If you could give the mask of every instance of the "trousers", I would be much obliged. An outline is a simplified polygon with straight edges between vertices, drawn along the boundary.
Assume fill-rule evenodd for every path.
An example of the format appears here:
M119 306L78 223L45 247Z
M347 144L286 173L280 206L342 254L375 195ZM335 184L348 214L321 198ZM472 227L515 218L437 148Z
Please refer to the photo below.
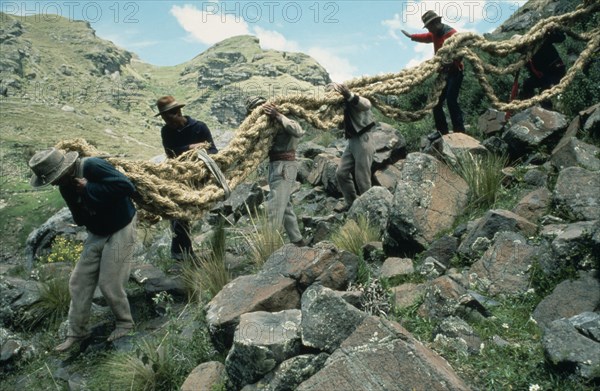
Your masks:
M270 190L267 202L267 208L270 224L278 229L283 226L291 242L296 242L303 239L300 232L298 222L291 203L290 198L296 180L297 172L297 161L274 161L269 163L269 175L268 180Z
M433 115L436 128L441 134L448 134L448 127L443 108L444 101L446 101L454 131L463 132L465 131L463 116L461 109L458 102L458 96L462 85L463 77L463 71L458 71L460 72L449 73L446 78L446 84L440 96L438 103L433 109Z
M347 205L351 205L357 197L357 189L359 195L367 191L371 186L371 167L375 150L370 133L366 132L360 136L350 138L348 145L343 154L339 165L336 171L336 177L341 192ZM355 188L354 180L357 183Z
M134 325L125 289L125 284L129 277L132 256L135 246L135 237L136 215L133 219L127 226L112 234L107 236L96 235L88 231L88 237L85 242L83 252L70 277L69 288L71 299L68 316L69 324L68 336L77 337L84 337L89 335L88 325L94 291L98 285L116 319L116 328L132 329Z

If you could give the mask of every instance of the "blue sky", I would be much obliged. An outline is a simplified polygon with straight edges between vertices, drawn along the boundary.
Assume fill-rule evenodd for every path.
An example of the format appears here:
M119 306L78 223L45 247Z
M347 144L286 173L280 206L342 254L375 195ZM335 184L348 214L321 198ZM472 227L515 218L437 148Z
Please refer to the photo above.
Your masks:
M432 45L413 43L399 31L404 29L412 33L424 31L420 17L426 10L434 10L443 17L443 21L461 31L470 31L482 34L492 31L526 2L519 0L480 0L396 1L392 0L300 1L158 1L3 1L0 6L1 11L24 16L38 13L50 20L55 13L71 19L89 21L98 36L137 54L143 61L157 65L175 65L189 60L221 40L235 35L250 34L259 37L262 48L303 52L312 56L326 68L334 81L344 81L358 76L400 71L406 67L414 66L433 55Z

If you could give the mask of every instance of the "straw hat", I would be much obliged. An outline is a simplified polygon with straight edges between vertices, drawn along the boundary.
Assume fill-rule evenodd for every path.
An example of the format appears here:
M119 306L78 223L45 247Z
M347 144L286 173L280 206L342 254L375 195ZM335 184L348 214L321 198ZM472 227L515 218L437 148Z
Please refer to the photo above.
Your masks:
M177 102L173 96L164 96L157 100L156 105L158 109L159 113L155 115L155 117L161 115L162 113L167 112L174 109L184 107L185 105L186 104L181 104Z
M267 101L267 99L261 96L251 96L246 99L245 106L247 113L249 113L254 109L259 106L263 104Z
M56 181L60 179L75 162L78 157L78 152L70 152L64 153L63 151L52 148L37 153L30 159L29 166L34 173L30 181L31 186L36 188L46 186L50 184L55 184Z
M429 24L437 19L440 19L441 21L441 16L437 15L435 12L430 10L431 11L428 11L422 15L422 20L424 24L423 28L426 28L428 24Z

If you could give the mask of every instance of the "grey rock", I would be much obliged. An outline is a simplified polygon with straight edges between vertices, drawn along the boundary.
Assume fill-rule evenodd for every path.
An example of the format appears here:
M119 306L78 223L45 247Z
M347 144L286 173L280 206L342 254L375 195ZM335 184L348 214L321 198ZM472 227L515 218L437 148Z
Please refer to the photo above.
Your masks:
M477 275L479 286L492 295L503 294L518 294L525 293L529 286L529 282L530 278L528 272L531 268L536 248L528 244L526 239L521 234L512 232L500 232L495 236L493 245L484 253L480 260L474 263L469 271Z
M553 201L561 211L575 221L582 220L596 220L600 219L600 187L600 176L598 172L594 172L578 167L570 167L560 171L554 191L553 196Z
M401 178L395 190L388 226L383 240L386 253L392 256L401 256L408 253L421 251L434 241L439 233L450 228L467 203L468 186L465 181L446 166L433 157L422 153L410 153L403 164Z
M569 318L584 312L595 311L600 307L600 281L597 279L596 272L582 272L577 280L572 281L566 280L557 285L552 292L539 303L533 312L532 316L542 329L547 328L552 321L562 318Z
M544 333L542 341L544 348L545 355L552 364L567 371L575 373L584 379L593 381L594 380L600 379L600 374L597 369L600 369L600 343L589 338L578 331L571 319L559 319L550 323ZM600 323L600 314L596 314L594 322L597 328Z
M345 289L350 281L355 280L358 267L358 257L346 251L340 251L332 244L323 243L323 245L315 248L297 247L292 244L288 244L275 251L263 265L262 274L278 275L294 279L300 288L304 289L317 281L322 285L334 289Z
M417 390L447 391L468 390L469 388L458 376L445 360L416 340L400 324L375 317L367 317L327 360L324 368L309 379L298 386L297 391L337 391L342 390L365 391L400 391Z
M329 355L325 353L321 353L317 355L309 354L299 355L283 362L277 368L262 379L257 383L243 388L242 391L284 391L295 390L299 384L311 377L322 368Z
M503 130L506 123L506 112L499 111L491 108L488 108L485 113L480 116L478 120L478 130L483 133L487 135L493 135L499 133Z
M567 127L567 122L565 116L559 113L546 110L537 106L519 113L511 118L507 129L502 135L502 139L508 144L510 157L514 159L522 157L531 152L536 151L543 146L555 147L554 145L560 138Z
M385 188L378 186L374 186L358 197L354 202L348 212L347 218L357 221L361 217L366 218L370 226L376 228L379 232L380 236L384 232L387 226L393 197L392 193Z
M288 310L276 313L258 312L243 314L234 336L233 345L226 358L225 365L229 380L237 389L255 382L272 370L280 363L298 354L300 349L300 332L301 310Z
M574 137L569 138L571 139L564 141L561 146L554 150L551 157L551 163L559 170L568 167L578 166L591 171L596 171L600 170L600 159L597 157L600 156L600 148L590 144L581 141Z
M375 153L373 160L372 170L376 170L387 166L405 157L407 153L407 143L403 135L390 125L379 122L370 132L375 149Z
M302 341L303 345L331 353L347 338L367 315L363 312L350 305L338 296L334 294L332 290L317 285L313 285L306 290L302 296L302 322L301 327Z
M472 258L477 256L476 246L478 238L492 239L496 233L504 231L513 232L519 232L528 237L536 234L537 226L524 218L512 212L500 209L491 209L476 224L461 243L457 251L464 256Z
M512 210L514 213L533 223L538 223L547 212L549 209L551 204L552 194L547 188L541 187L529 193L523 198L518 203Z
M226 285L222 289L206 306L206 317L213 340L217 344L217 348L222 349L231 345L235 329L242 314L257 311L266 311L273 312L300 307L300 297L294 280L283 276L264 273L254 275L240 276Z

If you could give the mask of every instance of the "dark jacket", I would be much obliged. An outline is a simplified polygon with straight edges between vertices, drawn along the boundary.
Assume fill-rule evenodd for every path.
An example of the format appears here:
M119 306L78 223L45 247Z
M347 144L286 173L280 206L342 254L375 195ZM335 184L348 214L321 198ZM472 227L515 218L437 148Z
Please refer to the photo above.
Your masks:
M563 42L566 38L563 32L552 32L546 36L542 45L527 64L527 67L531 74L539 79L556 75L560 77L564 76L565 72L565 66L557 50L553 44Z
M136 211L130 197L136 192L135 187L127 177L115 169L111 164L100 158L88 158L83 161L83 177L88 181L82 194L77 193L74 184L70 184L59 186L60 192L71 212L76 224L85 226L91 232L97 235L105 236L115 233L130 223L135 215ZM82 160L78 160L77 164L82 164Z
M211 132L205 123L196 120L186 115L187 123L183 128L175 130L166 125L162 127L161 131L162 143L166 154L168 158L176 157L189 150L189 145L204 142L208 142L210 146L207 151L210 155L218 152L213 140Z

